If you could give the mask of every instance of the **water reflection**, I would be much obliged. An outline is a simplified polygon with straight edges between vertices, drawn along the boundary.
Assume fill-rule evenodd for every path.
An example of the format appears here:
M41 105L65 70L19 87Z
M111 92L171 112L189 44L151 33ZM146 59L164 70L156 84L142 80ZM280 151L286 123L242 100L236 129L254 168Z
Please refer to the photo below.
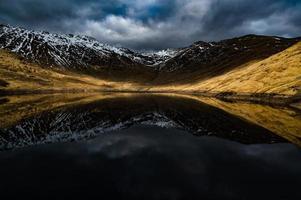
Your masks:
M201 97L166 94L137 94L115 93L106 93L104 94L65 94L14 96L2 98L0 102L0 150L8 149L46 143L63 142L92 138L104 133L115 130L124 129L141 124L180 129L198 136L215 136L246 144L290 142L300 145L301 120L299 111L288 108L278 108L262 105L239 103L229 103Z
M286 139L291 142L301 146L301 114L300 110L295 108L267 106L267 105L254 104L245 102L228 102L222 101L215 99L207 99L201 98L200 100L203 102L221 109L236 116L238 116L253 123L265 128L271 131L275 134Z
M267 144L245 145L214 137L196 137L183 131L179 131L175 129L166 129L145 125L138 125L125 130L116 131L109 134L103 134L92 140L69 143L45 145L5 152L0 152L1 197L32 196L41 198L46 196L50 198L59 199L73 198L82 195L87 199L94 197L117 199L226 199L232 200L241 199L300 199L301 195L298 191L301 183L301 150L292 144Z

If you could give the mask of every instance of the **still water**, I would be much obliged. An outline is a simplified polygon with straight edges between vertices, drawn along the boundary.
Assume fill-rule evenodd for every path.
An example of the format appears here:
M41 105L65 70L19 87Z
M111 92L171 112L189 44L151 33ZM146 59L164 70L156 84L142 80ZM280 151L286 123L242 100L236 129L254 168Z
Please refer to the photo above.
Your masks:
M301 118L300 111L294 108L280 107L239 102L224 102L219 100L194 96L167 94L110 94L65 94L13 96L0 98L0 190L2 196L28 196L62 198L83 196L87 197L107 197L125 199L269 199L300 199L301 195L298 191L301 184Z

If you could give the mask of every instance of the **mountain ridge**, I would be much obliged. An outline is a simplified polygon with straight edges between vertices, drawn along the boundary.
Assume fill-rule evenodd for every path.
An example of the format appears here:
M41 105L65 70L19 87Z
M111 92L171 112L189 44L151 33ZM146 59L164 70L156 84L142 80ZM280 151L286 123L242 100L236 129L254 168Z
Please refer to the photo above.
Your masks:
M142 64L151 66L158 62L158 60L162 60L169 57L168 53L160 54L160 51L153 54L141 54L127 48L120 47L116 47L100 42L93 37L69 34L58 34L41 31L31 31L26 29L0 24L0 28L1 48L5 48L17 53L28 59L35 60L41 59L41 55L35 55L38 53L48 53L49 58L53 57L52 63L51 60L42 61L40 64L55 64L62 67L71 67L71 65L78 65L82 66L108 64L112 64L107 59L111 56L121 62L126 62L128 58L132 61L131 65L138 64ZM103 61L103 62L98 63L94 60ZM46 52L42 51L46 48ZM89 54L91 54L89 58ZM96 56L96 58L92 57Z
M292 78L298 78L296 74L289 72L292 67L298 72L298 64L293 66L281 64L281 60L269 58L282 53L284 61L293 56L294 59L299 60L301 55L299 51L288 50L300 42L301 38L286 38L274 36L261 36L252 34L216 42L208 42L198 41L187 47L176 49L169 49L156 52L136 52L126 48L119 48L101 43L91 37L66 34L56 34L40 31L32 31L6 25L0 25L0 70L0 90L29 91L34 89L51 91L53 88L57 91L79 90L86 91L91 90L145 92L166 92L170 91L179 92L203 92L224 93L231 94L232 90L228 90L226 86L231 84L240 77L233 77L227 82L223 82L225 90L213 90L208 87L207 81L214 87L210 80L217 80L221 77L233 72L245 69L254 64L259 70L263 64L255 65L263 61L268 70L279 70L284 67ZM280 96L284 94L295 95L289 88L283 87ZM273 79L270 72L267 77L271 76L271 86L282 78L277 76L279 80ZM293 88L299 87L299 81L298 80L288 87ZM269 67L269 62L276 63L274 68ZM244 91L238 91L242 94L249 93ZM49 74L48 78L43 74ZM59 81L57 77L63 77ZM251 72L248 76L253 76Z
M290 39L281 37L256 35L252 34L216 42L211 42L197 41L187 47L172 49L166 49L149 53L140 52L121 47L116 47L100 42L93 37L69 34L57 34L44 31L31 31L23 28L0 24L0 48L7 49L18 54L27 59L36 61L40 64L55 65L62 67L85 67L99 65L118 66L122 64L126 66L142 65L147 66L157 66L165 71L175 71L175 64L178 65L184 64L174 60L179 57L185 60L188 53L194 53L193 57L187 60L196 60L198 56L203 58L208 56L218 48L231 48L237 51L240 49L248 49L247 44L235 44L235 42L249 38L270 40L269 43L274 42L275 47L285 46L279 50L289 47L294 43L301 40L301 38L294 38ZM225 46L228 42L231 47Z

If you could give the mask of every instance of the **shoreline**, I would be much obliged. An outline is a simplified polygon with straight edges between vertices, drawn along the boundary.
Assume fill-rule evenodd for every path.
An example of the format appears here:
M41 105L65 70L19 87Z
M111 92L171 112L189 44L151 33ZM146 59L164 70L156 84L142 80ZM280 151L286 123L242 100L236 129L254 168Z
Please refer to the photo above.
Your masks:
M189 95L206 97L210 97L219 99L223 101L241 101L253 103L263 104L267 104L283 106L291 106L295 104L301 103L301 95L297 95L293 96L279 94L263 93L245 93L223 92L219 92L193 91L180 91L172 90L168 91L134 90L136 91L130 90L109 90L73 89L53 90L49 89L45 90L0 90L0 97L19 95L40 94L51 94L86 93L122 93L145 94L167 94L169 93Z

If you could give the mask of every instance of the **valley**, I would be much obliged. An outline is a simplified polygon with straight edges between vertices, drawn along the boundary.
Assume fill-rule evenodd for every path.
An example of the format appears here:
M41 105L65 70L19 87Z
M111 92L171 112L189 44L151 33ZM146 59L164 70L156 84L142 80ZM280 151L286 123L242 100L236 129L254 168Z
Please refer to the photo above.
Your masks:
M196 94L227 99L233 99L286 104L298 103L301 97L301 38L295 38L290 39L278 37L251 35L215 42L197 42L188 47L176 49L169 49L156 52L139 52L124 48L115 47L101 43L94 39L86 36L62 35L39 31L31 31L17 27L13 27L6 25L0 25L0 94L44 93L65 92L118 92L185 93Z

